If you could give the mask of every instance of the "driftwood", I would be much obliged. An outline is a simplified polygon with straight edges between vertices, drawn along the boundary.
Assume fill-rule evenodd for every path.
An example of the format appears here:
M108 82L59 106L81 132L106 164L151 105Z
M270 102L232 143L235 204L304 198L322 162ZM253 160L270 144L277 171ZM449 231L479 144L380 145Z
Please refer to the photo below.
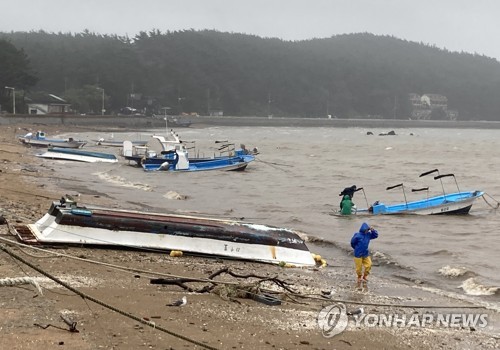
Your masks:
M211 274L207 279L187 278L167 278L151 279L149 283L154 284L176 285L190 292L203 293L212 292L219 295L222 299L236 301L234 298L254 298L254 296L261 294L262 291L261 284L265 282L271 282L287 292L294 294L297 292L290 288L291 284L276 277L260 276L252 273L248 274L238 274L225 267ZM257 279L257 281L247 282L240 282L233 284L214 280L215 277L222 275L223 274L227 274L238 279L248 279L250 278ZM185 283L194 283L210 283L198 289L192 288Z

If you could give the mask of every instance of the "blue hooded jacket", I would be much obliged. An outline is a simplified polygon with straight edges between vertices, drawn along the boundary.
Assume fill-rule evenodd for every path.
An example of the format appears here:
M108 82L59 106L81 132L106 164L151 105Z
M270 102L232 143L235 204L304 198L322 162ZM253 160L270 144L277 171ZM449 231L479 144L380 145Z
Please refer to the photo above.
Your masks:
M371 229L367 223L363 223L360 228L359 232L354 234L351 240L351 246L354 250L354 256L357 258L365 257L369 256L368 246L371 239L375 239L378 237L378 233L376 229Z

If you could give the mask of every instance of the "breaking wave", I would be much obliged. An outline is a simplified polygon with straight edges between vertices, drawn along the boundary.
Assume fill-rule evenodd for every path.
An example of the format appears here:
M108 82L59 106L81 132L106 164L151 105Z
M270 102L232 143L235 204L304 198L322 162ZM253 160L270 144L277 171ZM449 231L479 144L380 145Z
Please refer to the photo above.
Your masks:
M451 252L443 249L443 250L434 251L434 252L425 253L422 255L429 256L451 256L455 255Z
M167 193L162 196L165 198L175 200L183 200L187 199L187 196L183 195L180 194L174 191L168 191Z
M91 175L95 175L101 179L106 181L107 182L115 184L124 187L140 189L146 191L150 192L153 190L152 187L146 184L128 182L125 178L118 176L112 176L106 173L94 173Z
M446 277L460 277L465 275L470 276L475 276L476 274L472 271L471 271L464 267L454 267L447 265L445 266L444 266L438 270L439 274Z
M479 284L474 278L470 278L466 280L458 287L462 288L467 295L481 296L490 295L495 295L500 289L500 287L486 286Z

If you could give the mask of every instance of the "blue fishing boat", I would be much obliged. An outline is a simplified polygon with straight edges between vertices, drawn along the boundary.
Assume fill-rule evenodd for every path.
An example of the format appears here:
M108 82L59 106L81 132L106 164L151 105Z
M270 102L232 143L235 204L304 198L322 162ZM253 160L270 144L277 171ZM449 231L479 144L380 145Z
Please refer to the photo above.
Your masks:
M469 191L460 191L454 174L448 174L440 175L438 169L435 169L430 171L422 173L420 177L432 174L437 172L439 174L433 180L440 180L443 192L443 195L427 197L423 199L415 201L408 201L406 195L405 187L402 183L392 186L387 187L386 190L391 190L397 188L401 188L405 199L404 203L400 203L387 205L377 200L371 207L361 209L357 209L356 214L370 214L374 215L385 214L409 214L430 215L453 214L468 214L475 200L484 196L484 192L479 190ZM454 177L458 192L446 193L442 181L445 177ZM412 189L412 192L429 191L429 186L424 188Z
M244 170L251 161L255 160L254 151L250 152L241 144L240 149L235 149L234 145L225 141L215 141L223 144L219 147L220 155L212 157L202 158L192 158L188 156L188 142L183 142L176 133L171 130L169 140L163 136L155 135L151 136L160 143L162 150L159 154L155 151L151 150L147 147L133 145L130 141L123 142L123 151L122 155L125 159L135 162L147 171L169 170L172 171L191 171L214 170Z
M249 163L255 160L255 155L244 154L240 151L236 151L233 156L223 157L211 159L198 160L194 162L190 161L186 151L178 150L174 151L175 156L171 159L164 159L162 164L158 164L156 161L152 162L146 158L142 164L142 166L145 171L160 171L183 172L203 171L212 170L241 171L245 170Z
M116 155L112 154L99 152L79 150L75 149L59 148L53 147L55 148L49 148L45 153L35 155L38 157L52 159L67 160L93 163L98 162L104 162L113 163L118 162Z

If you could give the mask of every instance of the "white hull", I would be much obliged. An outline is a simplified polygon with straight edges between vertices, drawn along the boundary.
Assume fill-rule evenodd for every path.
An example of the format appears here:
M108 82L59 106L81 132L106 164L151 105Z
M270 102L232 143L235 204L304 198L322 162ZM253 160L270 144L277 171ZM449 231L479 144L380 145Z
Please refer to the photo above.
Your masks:
M283 261L298 266L314 266L315 262L309 250L298 250L285 247L231 242L214 239L156 234L132 231L115 231L104 229L56 224L54 216L47 214L35 223L27 226L38 242L49 243L83 244L113 246L114 245L123 247L156 249L175 250L247 260L278 264Z
M107 158L103 158L88 156L75 154L61 153L48 151L42 154L35 155L38 157L50 159L68 160L93 163L100 162L114 163L118 162L118 158L111 159Z

